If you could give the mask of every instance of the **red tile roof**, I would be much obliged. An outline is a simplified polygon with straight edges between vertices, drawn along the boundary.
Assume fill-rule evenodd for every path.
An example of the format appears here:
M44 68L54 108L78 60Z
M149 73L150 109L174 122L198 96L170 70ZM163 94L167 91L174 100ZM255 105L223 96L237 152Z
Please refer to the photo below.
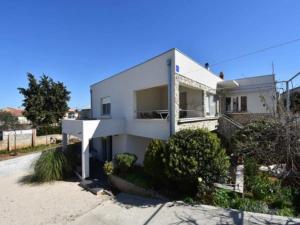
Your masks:
M3 109L0 111L8 112L12 114L14 116L18 117L23 116L23 114L24 110L15 108L8 107Z

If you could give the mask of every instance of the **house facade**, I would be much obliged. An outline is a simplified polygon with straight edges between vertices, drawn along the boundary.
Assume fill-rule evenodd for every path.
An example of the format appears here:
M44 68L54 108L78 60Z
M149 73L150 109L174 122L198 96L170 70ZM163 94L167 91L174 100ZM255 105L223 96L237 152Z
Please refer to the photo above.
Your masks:
M111 160L117 152L130 152L136 154L138 158L137 163L142 164L147 147L151 139L167 140L171 135L182 129L189 128L206 128L212 131L217 129L219 117L224 113L240 113L241 109L245 115L248 111L252 114L252 101L261 101L254 92L246 89L249 82L241 80L233 81L225 81L192 59L176 49L172 49L157 56L117 74L94 84L90 86L91 98L91 114L92 120L63 120L62 127L64 147L68 144L68 135L74 135L82 140L82 178L89 177L89 157L95 157L102 161ZM261 93L267 98L275 94L273 86ZM257 106L255 110L257 114L269 114L265 109ZM274 79L273 75L266 78L269 82L269 77ZM247 78L256 83L255 79ZM229 104L229 97L232 99ZM238 97L238 100L233 100Z
M23 109L8 107L6 108L4 108L0 110L0 111L4 112L8 112L9 113L18 119L18 123L24 125L28 125L32 123L23 115L24 111Z

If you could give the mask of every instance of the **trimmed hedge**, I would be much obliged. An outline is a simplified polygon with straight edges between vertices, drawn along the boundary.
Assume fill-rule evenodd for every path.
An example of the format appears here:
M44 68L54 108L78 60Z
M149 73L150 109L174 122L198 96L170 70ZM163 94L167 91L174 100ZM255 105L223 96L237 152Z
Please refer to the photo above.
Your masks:
M213 182L221 182L225 180L229 169L229 159L224 149L221 148L220 141L216 134L204 129L193 130L187 129L178 132L169 139L165 145L161 141L153 140L148 146L144 162L146 172L157 180L170 186L170 188L175 188L183 194L195 194L199 187L202 191L208 189L204 187L213 187ZM199 185L199 180L201 180L201 185Z
M118 153L120 154L116 154L114 160L115 160L116 168L121 174L124 174L130 170L133 166L137 160L137 156L135 154L127 153Z
M37 136L49 135L52 134L61 134L62 132L62 127L60 126L45 126L41 127L38 127L37 130Z
M151 140L151 141L148 146L144 157L144 169L147 174L152 177L155 181L159 182L163 181L163 170L164 172L163 166L162 155L164 151L165 145L163 141L159 140Z

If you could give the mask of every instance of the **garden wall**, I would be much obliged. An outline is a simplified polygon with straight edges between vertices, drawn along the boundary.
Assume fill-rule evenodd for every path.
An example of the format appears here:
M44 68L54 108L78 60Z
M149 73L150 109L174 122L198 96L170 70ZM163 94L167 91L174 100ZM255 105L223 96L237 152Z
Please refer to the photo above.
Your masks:
M9 150L13 150L23 148L40 145L45 145L55 143L62 140L62 135L60 134L55 134L39 136L36 136L36 130L34 129L31 129L27 130L5 131L2 132L2 139L0 142L0 151Z

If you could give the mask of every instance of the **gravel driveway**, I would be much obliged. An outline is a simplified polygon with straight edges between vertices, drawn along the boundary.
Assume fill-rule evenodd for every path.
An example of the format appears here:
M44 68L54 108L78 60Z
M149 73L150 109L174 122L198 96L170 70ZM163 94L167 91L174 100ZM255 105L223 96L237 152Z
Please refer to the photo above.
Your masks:
M33 185L23 184L20 180L27 174L21 173L17 173L9 176L0 177L0 225L33 225L37 224L41 225L58 224L66 224L69 222L93 209L101 203L105 198L105 196L96 196L86 191L79 187L77 182L59 182L37 185Z

